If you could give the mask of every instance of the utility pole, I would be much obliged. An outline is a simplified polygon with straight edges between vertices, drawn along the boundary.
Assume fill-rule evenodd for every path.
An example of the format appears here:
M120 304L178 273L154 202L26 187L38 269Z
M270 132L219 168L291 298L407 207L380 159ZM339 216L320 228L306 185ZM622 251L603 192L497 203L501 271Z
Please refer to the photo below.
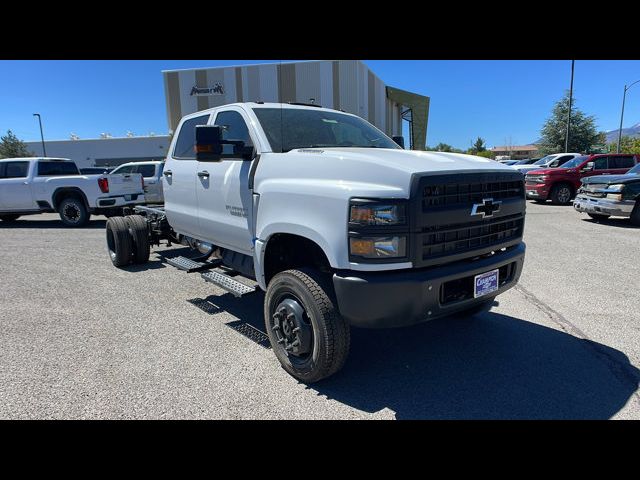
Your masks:
M574 66L575 60L572 60L571 69L570 93L568 116L566 133L565 142L565 147L564 151L568 153L568 147L570 132L571 111L572 107L572 93L573 89L574 71Z
M37 116L38 117L40 129L42 146L43 150L43 156L46 157L46 152L42 126L41 117L39 113L34 113L33 116Z
M626 92L635 84L639 82L640 82L640 80L637 80L629 85L625 85L624 87L622 107L621 113L620 126L618 134L617 151L616 153L620 153L621 147L621 143L622 129L624 113L624 109L626 97Z

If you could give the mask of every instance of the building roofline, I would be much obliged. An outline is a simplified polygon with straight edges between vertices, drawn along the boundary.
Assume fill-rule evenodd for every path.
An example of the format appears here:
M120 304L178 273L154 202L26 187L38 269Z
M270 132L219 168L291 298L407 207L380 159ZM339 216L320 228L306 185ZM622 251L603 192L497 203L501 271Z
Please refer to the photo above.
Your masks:
M217 69L234 68L249 67L260 66L283 65L295 64L308 63L318 63L323 62L342 61L340 60L302 60L300 61L275 62L251 64L235 65L204 67L189 68L177 69L161 70L161 73L179 72L183 71L204 70ZM365 63L361 60L353 60L361 63ZM366 64L365 65L368 69L372 71Z
M44 143L57 142L77 142L103 140L127 139L128 140L132 139L151 138L168 138L170 137L169 133L164 135L144 136L123 137L91 138L68 139L48 140ZM36 143L41 144L41 140L25 140L24 143Z

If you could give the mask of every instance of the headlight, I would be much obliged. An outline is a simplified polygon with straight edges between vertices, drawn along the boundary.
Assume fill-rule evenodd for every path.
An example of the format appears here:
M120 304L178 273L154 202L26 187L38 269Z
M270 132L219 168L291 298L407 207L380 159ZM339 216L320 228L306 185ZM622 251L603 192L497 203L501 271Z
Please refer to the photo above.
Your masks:
M606 188L606 192L622 192L625 186L624 184L612 184L614 185L610 185Z
M349 222L365 226L386 225L401 225L406 223L406 205L403 203L366 203L366 201L360 202L356 200L352 204L350 208Z
M406 256L406 237L402 236L391 236L387 237L361 237L357 238L353 237L349 238L350 254L352 255L372 259L382 259Z

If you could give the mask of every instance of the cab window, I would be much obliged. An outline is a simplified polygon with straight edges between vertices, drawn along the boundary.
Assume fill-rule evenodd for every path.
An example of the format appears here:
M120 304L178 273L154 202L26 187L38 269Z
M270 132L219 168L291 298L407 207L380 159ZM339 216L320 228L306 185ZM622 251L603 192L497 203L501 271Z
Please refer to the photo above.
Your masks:
M231 110L221 112L217 114L214 124L223 127L222 138L225 140L238 140L244 142L245 147L252 147L253 145L247 125L241 114L236 111ZM233 145L223 145L223 153L233 153Z
M26 178L28 175L29 166L29 162L23 161L16 161L14 162L4 162L0 163L0 178Z
M621 156L609 157L609 168L614 169L629 169L633 167L635 163L634 158L631 154L627 156Z
M173 157L177 159L195 159L195 127L198 125L204 125L208 124L209 114L188 119L184 121L180 129L173 153Z
M155 165L150 165L146 164L148 165L138 165L137 168L136 173L140 173L144 178L154 177L155 173Z
M80 175L76 165L72 162L54 161L39 161L38 164L37 176L57 176Z
M608 159L607 155L602 157L598 157L593 160L594 164L594 170L604 170L608 169Z
M135 167L134 165L127 165L129 166L124 166L117 168L113 171L110 173L115 174L132 174Z

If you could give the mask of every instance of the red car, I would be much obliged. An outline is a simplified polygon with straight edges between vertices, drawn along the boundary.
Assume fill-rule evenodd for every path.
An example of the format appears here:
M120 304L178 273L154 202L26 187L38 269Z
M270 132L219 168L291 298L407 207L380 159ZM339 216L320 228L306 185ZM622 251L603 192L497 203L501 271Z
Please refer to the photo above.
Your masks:
M581 184L581 179L588 176L599 175L612 175L623 174L640 162L640 155L620 154L594 154L576 157L563 165L559 168L534 170L527 173L525 177L526 198L540 202L544 202L549 198L553 204L562 205L568 205L574 197Z

